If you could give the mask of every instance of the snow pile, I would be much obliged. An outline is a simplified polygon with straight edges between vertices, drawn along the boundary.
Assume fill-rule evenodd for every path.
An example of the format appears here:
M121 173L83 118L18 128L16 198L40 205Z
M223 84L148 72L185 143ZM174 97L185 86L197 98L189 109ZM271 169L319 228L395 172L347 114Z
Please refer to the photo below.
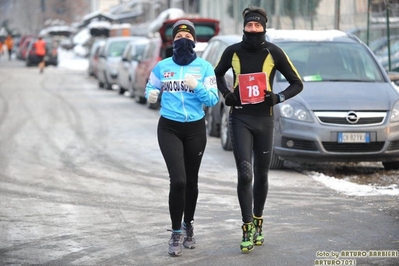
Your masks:
M388 186L382 187L384 186L364 185L356 184L342 179L338 179L316 172L310 172L307 174L315 180L319 182L332 189L344 194L352 196L373 196L386 195L395 196L399 195L399 189L396 184Z

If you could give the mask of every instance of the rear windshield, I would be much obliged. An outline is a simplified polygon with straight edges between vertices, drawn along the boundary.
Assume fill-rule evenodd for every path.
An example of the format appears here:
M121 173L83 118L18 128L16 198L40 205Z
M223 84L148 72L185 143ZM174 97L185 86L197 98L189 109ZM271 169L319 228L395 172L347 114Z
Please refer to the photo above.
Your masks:
M199 24L195 24L195 31L197 39L202 40L208 40L214 36L215 34L216 29L215 28L215 23L201 24L197 23ZM172 27L168 27L165 31L165 35L167 42L172 41L172 32L173 28Z
M141 44L136 46L136 53L137 57L139 55L143 55L146 47L147 47L147 43L145 44Z
M303 81L357 81L380 82L384 81L381 71L378 67L377 63L366 48L362 44L352 43L326 42L282 42L276 44L285 51L297 69ZM281 81L286 79L278 72L277 80Z
M126 41L114 42L110 43L107 56L115 57L122 56L123 51L126 46L127 45L129 41L127 39Z

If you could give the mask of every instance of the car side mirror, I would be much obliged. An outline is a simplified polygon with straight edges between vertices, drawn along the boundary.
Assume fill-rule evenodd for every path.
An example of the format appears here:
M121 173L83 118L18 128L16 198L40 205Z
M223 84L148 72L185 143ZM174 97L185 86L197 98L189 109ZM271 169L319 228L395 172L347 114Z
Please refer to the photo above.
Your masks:
M397 85L399 85L399 72L391 71L390 72L389 70L388 75L391 81Z
M140 55L136 55L138 56L134 56L133 59L134 60L138 62L140 62L142 60L142 56Z
M392 82L399 82L399 72L392 71L388 71L388 75Z

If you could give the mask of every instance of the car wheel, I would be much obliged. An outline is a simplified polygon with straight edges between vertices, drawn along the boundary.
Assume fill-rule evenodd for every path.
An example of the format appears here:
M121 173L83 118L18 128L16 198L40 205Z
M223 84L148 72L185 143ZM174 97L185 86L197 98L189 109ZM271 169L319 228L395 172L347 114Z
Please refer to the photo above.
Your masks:
M209 136L220 137L220 131L217 124L216 123L213 114L213 108L207 107L205 111L206 113L205 117L206 125L206 129Z
M149 109L156 110L160 108L160 105L158 100L156 103L149 103L147 100L147 105Z
M220 129L220 137L223 150L230 151L232 150L232 146L230 133L229 124L229 116L227 112L222 111L222 115Z
M119 86L118 94L119 93L121 95L123 95L126 91L123 87Z
M104 88L104 83L100 81L98 83L99 88Z
M135 99L137 103L144 104L147 102L146 98L143 96L135 95Z
M106 72L104 70L104 80L105 78L104 87L108 90L112 90L112 83L111 85L108 81Z
M105 88L108 90L112 90L112 84L109 84L107 81L105 84Z
M270 164L270 169L275 170L282 169L284 165L284 160L281 160L274 152L273 150L272 153Z
M392 162L382 162L383 166L384 166L385 170L398 170L399 168L399 162L395 161L397 162L394 161Z

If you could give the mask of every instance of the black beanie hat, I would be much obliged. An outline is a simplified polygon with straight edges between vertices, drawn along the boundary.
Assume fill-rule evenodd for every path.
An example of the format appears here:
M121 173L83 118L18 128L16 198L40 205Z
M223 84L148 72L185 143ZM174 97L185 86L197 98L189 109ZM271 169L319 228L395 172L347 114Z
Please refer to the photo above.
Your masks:
M263 27L265 31L266 29L266 24L268 20L265 16L255 11L251 11L247 13L246 12L244 19L244 24L243 22L244 28L248 22L253 21L260 23Z
M196 37L195 28L193 23L187 20L178 20L173 26L172 36L172 40L173 40L178 32L182 32L182 31L190 33L193 36L194 40L195 41L196 41Z

